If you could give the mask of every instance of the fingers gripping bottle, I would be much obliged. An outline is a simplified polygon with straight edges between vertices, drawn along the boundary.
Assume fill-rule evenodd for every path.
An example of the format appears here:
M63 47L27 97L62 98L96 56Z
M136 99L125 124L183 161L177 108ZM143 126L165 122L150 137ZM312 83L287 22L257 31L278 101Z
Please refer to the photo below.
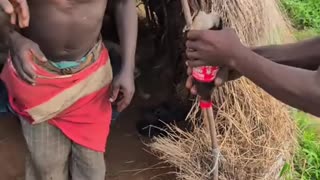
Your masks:
M219 70L219 66L200 66L202 67L197 67L193 68L192 72L192 76L193 76L198 94L200 97L200 106L202 109L211 108L212 106L211 95L214 88L214 81ZM209 29L214 30L221 30L222 28L222 19L218 16L215 14L213 14L215 18L212 18L216 20L215 21Z
M203 108L210 108L212 105L211 98L211 94L214 88L214 82L213 82L216 76L219 69L219 67L215 66L201 66L203 67L199 67L193 68L192 76L193 76L195 83L194 81L199 97L200 95L200 107Z

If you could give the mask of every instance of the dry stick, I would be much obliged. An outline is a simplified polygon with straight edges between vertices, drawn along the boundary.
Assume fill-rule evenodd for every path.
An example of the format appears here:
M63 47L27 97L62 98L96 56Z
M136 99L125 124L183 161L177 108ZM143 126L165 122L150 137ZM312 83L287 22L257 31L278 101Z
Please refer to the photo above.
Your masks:
M206 108L205 110L207 115L207 119L209 123L210 128L210 132L212 147L218 147L217 134L214 121L213 109L211 108Z
M210 133L210 139L211 137L210 125L208 115L208 111L207 111L204 109L202 109L203 123L205 130L205 131Z
M219 176L218 167L218 162L220 154L219 148L218 146L216 130L215 125L214 117L212 108L205 108L207 109L202 109L203 113L204 123L205 125L209 125L209 127L211 142L213 153L215 155L215 159L213 169L213 180L218 180ZM189 5L188 2L188 0L181 0L181 2L185 18L187 26L187 29L190 29L192 24L192 18Z
M190 9L188 2L188 0L181 0L182 7L186 22L187 27L190 28L192 24L192 17Z
M218 180L219 176L218 163L220 155L220 152L217 139L217 133L216 131L214 118L213 111L212 107L210 108L203 109L203 111L206 111L207 119L206 121L209 122L209 126L210 132L211 141L213 152L214 156L215 154L215 159L213 169L213 180Z

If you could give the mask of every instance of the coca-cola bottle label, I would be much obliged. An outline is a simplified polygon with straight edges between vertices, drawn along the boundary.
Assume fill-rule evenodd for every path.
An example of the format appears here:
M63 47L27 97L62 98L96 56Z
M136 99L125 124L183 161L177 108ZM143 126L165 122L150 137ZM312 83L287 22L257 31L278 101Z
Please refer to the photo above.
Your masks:
M213 103L210 101L206 101L200 100L200 104L199 104L201 109L205 109L212 108L213 107Z
M215 78L219 69L217 66L200 66L202 67L197 67L193 68L192 75L195 79L196 80L202 82L212 82Z

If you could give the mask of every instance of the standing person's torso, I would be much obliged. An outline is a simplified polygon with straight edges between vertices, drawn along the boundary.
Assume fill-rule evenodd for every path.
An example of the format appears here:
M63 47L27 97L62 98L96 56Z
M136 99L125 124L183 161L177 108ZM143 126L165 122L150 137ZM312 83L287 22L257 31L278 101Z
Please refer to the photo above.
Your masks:
M96 43L99 36L107 3L107 0L29 0L28 2L30 13L30 26L22 31L23 35L37 43L48 59L55 61L77 60L86 54L94 45Z

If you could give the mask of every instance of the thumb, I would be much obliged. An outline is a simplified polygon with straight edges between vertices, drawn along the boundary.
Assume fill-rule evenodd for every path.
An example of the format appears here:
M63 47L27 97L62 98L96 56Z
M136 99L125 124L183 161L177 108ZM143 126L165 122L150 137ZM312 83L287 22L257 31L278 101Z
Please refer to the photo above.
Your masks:
M35 47L33 48L30 49L30 50L33 56L42 62L46 62L47 60L47 59L43 53L40 49L41 48Z
M118 96L120 89L120 87L116 85L114 86L112 86L112 88L110 96L109 101L113 103L114 102L115 102Z
M221 67L218 72L214 82L215 86L218 87L222 85L226 82L228 81L229 77L229 68L225 67Z

